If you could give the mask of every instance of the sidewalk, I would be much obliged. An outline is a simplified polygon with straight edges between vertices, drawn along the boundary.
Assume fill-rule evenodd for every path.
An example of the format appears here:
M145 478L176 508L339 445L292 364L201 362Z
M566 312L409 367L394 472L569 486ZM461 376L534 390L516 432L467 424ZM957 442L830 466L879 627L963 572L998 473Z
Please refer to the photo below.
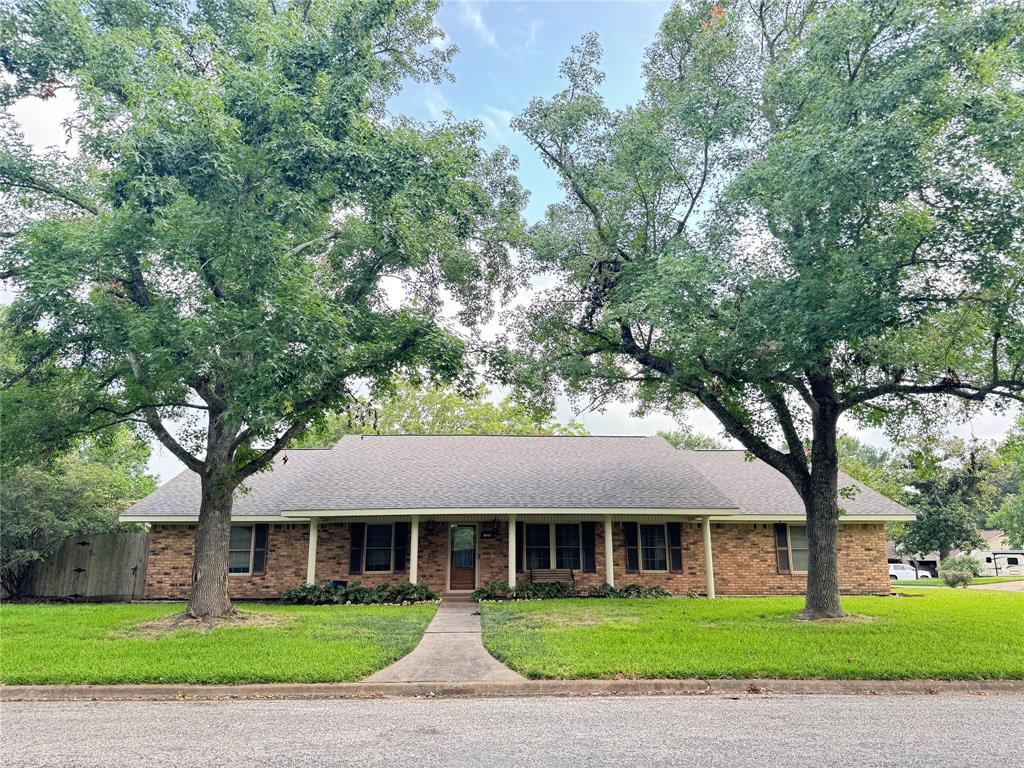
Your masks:
M410 653L390 666L366 678L365 683L476 682L497 682L516 683L525 682L525 678L500 663L489 654L483 646L479 607L476 603L443 601L418 646Z

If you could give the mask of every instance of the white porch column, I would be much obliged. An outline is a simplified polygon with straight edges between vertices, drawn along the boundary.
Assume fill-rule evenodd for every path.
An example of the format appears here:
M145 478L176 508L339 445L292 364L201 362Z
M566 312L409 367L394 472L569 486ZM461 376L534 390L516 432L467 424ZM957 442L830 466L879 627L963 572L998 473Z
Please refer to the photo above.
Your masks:
M318 520L314 518L310 520L308 548L306 584L311 585L315 584L316 580L316 564L317 550Z
M512 586L516 585L516 574L517 530L517 522L516 515L510 514L508 521L508 584Z
M418 573L418 556L419 534L419 516L412 516L410 522L410 548L409 581L412 583L417 583Z
M709 517L704 517L702 522L703 536L704 561L705 567L706 589L708 598L715 598L715 591L712 550L711 537L711 522Z
M610 516L604 517L604 544L605 566L605 582L610 586L614 587L614 574L613 551L614 551L612 533L612 520Z

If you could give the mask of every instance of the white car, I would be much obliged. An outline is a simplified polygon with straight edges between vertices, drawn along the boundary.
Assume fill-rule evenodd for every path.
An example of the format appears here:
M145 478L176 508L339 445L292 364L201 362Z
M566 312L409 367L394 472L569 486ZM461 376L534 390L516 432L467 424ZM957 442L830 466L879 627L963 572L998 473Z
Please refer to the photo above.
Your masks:
M914 567L910 565L897 563L889 563L889 576L891 580L911 580L931 578L931 573L925 569L919 569L915 572Z

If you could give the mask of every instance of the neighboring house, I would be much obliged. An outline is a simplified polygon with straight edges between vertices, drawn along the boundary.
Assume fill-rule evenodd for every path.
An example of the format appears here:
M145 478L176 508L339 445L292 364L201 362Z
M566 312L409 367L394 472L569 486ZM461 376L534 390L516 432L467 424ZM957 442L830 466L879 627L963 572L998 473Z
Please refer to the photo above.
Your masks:
M239 598L269 598L299 584L357 580L366 585L410 580L422 582L442 593L467 592L490 581L522 581L539 569L570 569L578 586L637 583L663 586L676 595L695 592L737 595L804 593L808 553L804 511L798 495L781 474L759 461L748 461L744 451L678 451L658 437L379 436L346 436L330 449L289 450L279 456L272 470L255 476L235 499L230 548L230 595ZM146 592L148 598L184 598L189 590L194 529L199 505L199 479L194 473L184 472L122 514L121 520L151 523ZM840 589L853 595L889 592L883 522L913 518L906 509L844 475L839 484L859 489L853 499L842 499L839 551Z

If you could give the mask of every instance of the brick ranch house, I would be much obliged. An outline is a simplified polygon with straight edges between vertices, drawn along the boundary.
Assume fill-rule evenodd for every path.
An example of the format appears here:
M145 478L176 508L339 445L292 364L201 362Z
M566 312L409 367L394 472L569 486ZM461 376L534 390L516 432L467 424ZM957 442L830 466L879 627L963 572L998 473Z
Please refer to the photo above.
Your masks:
M748 461L743 451L677 451L660 437L385 436L346 436L330 449L291 449L280 455L272 470L253 477L234 503L230 550L229 591L234 598L272 598L294 586L331 580L357 580L366 585L404 581L423 582L442 594L467 592L490 581L523 581L536 569L571 569L578 586L634 583L663 586L675 594L741 595L800 594L806 590L807 545L803 507L797 494L781 475L760 461ZM200 496L198 476L185 471L126 511L120 519L151 524L145 595L149 598L185 598L190 584L193 538ZM852 499L843 499L839 546L840 588L849 595L890 592L883 522L914 518L908 510L844 475L839 485L857 487Z

